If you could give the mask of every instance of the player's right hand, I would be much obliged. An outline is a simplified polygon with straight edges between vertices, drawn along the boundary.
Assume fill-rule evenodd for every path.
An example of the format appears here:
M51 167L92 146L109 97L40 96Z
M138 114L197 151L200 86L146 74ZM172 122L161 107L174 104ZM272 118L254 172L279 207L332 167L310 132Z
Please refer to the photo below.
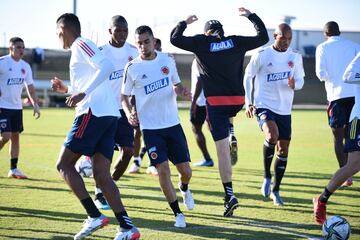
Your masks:
M186 24L190 24L198 20L197 16L195 15L191 15L189 16L188 16L186 20L185 19Z
M246 107L245 113L248 118L253 118L256 112L256 107L252 105L250 105Z
M249 10L243 7L241 7L239 8L239 12L240 14L238 15L248 17L251 13Z
M51 81L52 85L51 87L53 91L60 93L67 93L68 89L66 85L64 84L62 80L56 77L54 77Z

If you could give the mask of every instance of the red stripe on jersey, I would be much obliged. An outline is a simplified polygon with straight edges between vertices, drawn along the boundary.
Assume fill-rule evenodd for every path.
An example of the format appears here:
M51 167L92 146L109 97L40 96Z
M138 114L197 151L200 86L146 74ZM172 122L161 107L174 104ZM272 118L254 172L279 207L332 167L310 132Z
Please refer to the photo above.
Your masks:
M94 56L95 52L84 42L81 40L79 40L78 45L86 52L89 57L90 57Z
M216 106L233 105L243 105L245 102L245 97L243 96L211 96L206 98L207 101L210 106Z
M75 138L82 138L85 130L92 115L92 113L90 109L89 112L84 116L80 125L76 133L75 134Z

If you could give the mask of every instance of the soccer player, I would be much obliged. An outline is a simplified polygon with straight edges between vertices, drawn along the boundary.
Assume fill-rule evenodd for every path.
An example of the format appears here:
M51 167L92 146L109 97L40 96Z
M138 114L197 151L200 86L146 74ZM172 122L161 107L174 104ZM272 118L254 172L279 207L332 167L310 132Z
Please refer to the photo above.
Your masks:
M340 30L338 25L335 21L330 21L324 25L324 33L326 41L317 46L316 51L316 74L320 81L324 81L327 94L328 106L328 121L332 131L335 153L340 168L346 164L347 159L347 155L344 151L344 139L345 139L348 126L350 113L354 103L354 95L353 86L344 83L342 80L343 73L350 62L360 50L360 45L344 39L340 37ZM344 186L352 186L352 179L350 178L344 182Z
M313 199L314 207L314 215L315 221L319 224L323 224L326 219L326 205L331 195L348 179L360 171L360 52L357 55L349 65L346 69L343 78L344 82L348 84L353 84L355 100L355 103L353 107L351 112L349 126L345 147L344 151L348 153L348 159L347 163L343 167L336 171L329 183L320 196L318 196Z
M0 134L0 151L9 140L10 142L10 169L7 176L18 179L27 179L27 176L20 171L17 167L20 148L20 134L23 130L23 116L21 95L24 86L26 87L27 93L34 110L33 114L36 120L40 117L40 111L33 81L32 71L30 65L22 59L24 55L25 49L24 41L18 37L12 37L9 42L9 54L0 58Z
M57 19L57 34L63 49L71 49L70 70L70 86L66 86L61 79L56 78L52 79L52 87L55 92L72 94L66 100L67 106L76 107L76 116L72 128L69 132L60 153L56 165L57 169L83 206L89 216L84 223L82 229L74 236L74 240L83 239L98 229L104 227L109 223L109 219L98 210L86 189L82 178L75 169L74 165L81 155L91 156L93 160L93 175L97 185L101 188L119 223L120 228L114 239L138 239L141 235L128 216L121 200L119 191L110 174L110 167L114 149L114 140L119 114L118 106L108 79L114 68L111 62L100 51L93 42L82 37L80 23L76 15L67 12Z
M228 217L232 216L234 210L239 204L233 192L232 181L232 174L229 144L228 140L230 123L229 118L234 116L242 109L244 102L243 73L242 67L246 51L259 47L268 42L269 38L264 24L256 14L251 13L248 9L241 7L239 10L240 15L248 18L253 23L257 33L256 36L249 37L233 35L225 37L223 28L220 22L216 20L211 20L205 23L204 34L187 37L183 36L186 27L198 19L195 15L189 16L185 21L181 21L171 32L171 43L180 48L194 53L200 68L201 79L204 92L207 102L208 118L212 136L215 142L217 153L220 176L225 191L224 216Z
M194 202L189 187L192 171L189 164L190 157L185 136L179 120L178 111L176 101L176 95L181 95L190 100L190 92L182 86L176 68L175 62L169 54L158 52L154 50L155 43L153 33L150 27L142 25L138 27L135 32L135 43L139 49L140 55L128 64L125 68L124 82L122 88L122 98L123 108L130 122L134 126L139 125L142 131L150 162L158 169L160 186L175 216L175 227L184 228L186 224L184 215L180 209L174 188L171 180L171 176L168 159L176 166L179 173L179 188L183 198L185 207L190 210L194 208ZM136 111L131 111L129 103L129 96L134 93L136 100Z
M264 197L271 197L275 206L283 206L284 204L279 192L281 182L285 172L287 164L291 134L291 112L294 95L294 90L298 90L302 88L304 84L304 72L301 54L289 47L292 39L292 29L288 24L282 23L275 28L273 45L265 48L253 55L245 71L244 77L246 116L250 118L256 116L260 127L264 134L265 138L263 146L264 180L261 188L261 192ZM275 151L276 146L276 158L274 166L274 170L275 174L273 187L270 190L271 180L271 173L270 169ZM252 100L251 95L254 90L254 99Z
M134 174L134 173L138 173L140 172L140 168L142 161L143 158L146 153L146 148L145 146L141 147L141 135L142 137L141 131L139 127L135 127L134 136L134 160L132 165L130 166L129 173ZM151 163L149 160L149 165L146 171L147 174L154 176L158 176L158 172L155 166L151 165ZM155 38L155 50L160 52L162 51L161 40L157 38ZM133 108L136 108L135 98L136 97L132 96L130 101Z
M195 58L192 63L191 70L191 88L192 100L190 110L190 121L192 125L192 130L195 136L196 142L202 153L204 158L203 160L192 165L197 166L214 167L214 163L208 151L206 144L206 140L204 135L202 131L202 127L205 121L206 117L206 99L203 92L200 79L200 75L197 63Z

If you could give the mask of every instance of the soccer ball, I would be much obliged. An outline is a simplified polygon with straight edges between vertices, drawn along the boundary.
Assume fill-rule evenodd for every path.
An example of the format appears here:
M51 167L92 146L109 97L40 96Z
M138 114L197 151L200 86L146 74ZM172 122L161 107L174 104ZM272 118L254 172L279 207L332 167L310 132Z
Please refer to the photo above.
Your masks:
M322 227L322 231L323 233L324 239L329 240L345 240L349 239L351 230L350 228L350 224L348 223L346 219L340 216L332 216L326 220Z
M93 175L92 167L92 163L90 159L86 157L82 158L83 159L78 160L75 166L76 169L82 177L92 177Z

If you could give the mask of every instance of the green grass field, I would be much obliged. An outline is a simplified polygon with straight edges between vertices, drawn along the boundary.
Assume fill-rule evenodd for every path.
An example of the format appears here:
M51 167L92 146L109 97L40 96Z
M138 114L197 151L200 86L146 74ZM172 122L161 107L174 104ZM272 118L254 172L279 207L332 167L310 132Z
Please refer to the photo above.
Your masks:
M246 119L243 110L235 120L235 129L239 144L239 161L233 169L233 186L240 203L232 218L223 218L223 188L218 174L217 165L213 168L193 168L193 176L190 186L197 205L192 212L181 207L185 214L188 225L187 229L175 229L172 212L160 190L157 178L145 174L148 158L145 158L141 175L125 175L117 184L120 190L129 215L140 230L143 239L282 239L283 240L321 238L321 226L315 224L312 217L312 197L320 193L338 166L333 150L331 133L327 123L325 111L293 111L293 138L290 149L288 166L281 189L282 196L286 206L282 208L273 206L272 201L263 198L260 193L263 173L262 168L262 150L263 136L258 127L255 119ZM67 109L43 109L41 118L37 120L33 119L31 110L24 110L25 131L21 136L21 148L19 168L31 178L27 180L7 179L7 173L9 168L8 145L0 152L0 239L71 239L79 231L86 216L79 202L54 168L60 147L72 123L75 110ZM333 195L328 205L328 215L341 215L349 221L352 227L351 239L360 239L360 179L359 174L354 178L354 186L340 190ZM181 110L180 114L189 145L192 161L196 162L202 157L193 137L188 119L188 111ZM102 212L109 217L111 225L94 233L89 239L111 239L115 236L117 224L112 212L108 210ZM209 131L205 129L210 152L215 159L215 148L210 136ZM94 192L94 180L88 178L84 180L92 196ZM177 186L176 168L172 168L173 184Z

